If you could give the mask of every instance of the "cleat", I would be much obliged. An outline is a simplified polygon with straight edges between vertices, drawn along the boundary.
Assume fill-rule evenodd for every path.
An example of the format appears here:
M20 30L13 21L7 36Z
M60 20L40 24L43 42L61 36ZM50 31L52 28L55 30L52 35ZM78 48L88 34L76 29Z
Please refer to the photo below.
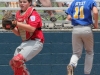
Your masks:
M67 68L67 75L74 75L73 71L74 67L72 65L68 65Z

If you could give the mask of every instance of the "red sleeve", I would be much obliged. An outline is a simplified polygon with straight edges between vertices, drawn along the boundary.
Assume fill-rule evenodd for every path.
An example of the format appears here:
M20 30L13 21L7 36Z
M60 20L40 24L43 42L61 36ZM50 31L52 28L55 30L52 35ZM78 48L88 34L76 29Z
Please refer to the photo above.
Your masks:
M40 16L36 11L33 11L32 15L29 17L28 25L29 24L32 26L37 28L38 27L40 22L41 22L40 19L41 21Z

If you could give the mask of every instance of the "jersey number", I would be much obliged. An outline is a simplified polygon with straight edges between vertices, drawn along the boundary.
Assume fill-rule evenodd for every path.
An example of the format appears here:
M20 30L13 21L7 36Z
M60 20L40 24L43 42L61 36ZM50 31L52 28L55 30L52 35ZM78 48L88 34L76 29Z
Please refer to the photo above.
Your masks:
M75 7L75 11L74 18L77 19L79 18L82 19L84 18L84 13L83 8L85 7L81 6L79 9L79 7ZM79 13L80 11L80 15ZM79 14L79 15L78 16L78 14Z

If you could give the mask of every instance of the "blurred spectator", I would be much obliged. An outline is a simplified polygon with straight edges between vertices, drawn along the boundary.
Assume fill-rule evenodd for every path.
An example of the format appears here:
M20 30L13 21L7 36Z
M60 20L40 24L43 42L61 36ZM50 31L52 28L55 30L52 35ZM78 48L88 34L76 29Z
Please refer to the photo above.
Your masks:
M13 7L11 8L15 7L19 7L19 6L18 2L5 2L5 7ZM8 10L2 10L3 14ZM15 13L12 13L12 17L15 17ZM16 12L16 10L13 10L13 12Z
M37 1L33 3L34 6L41 7L41 6L46 7L52 7L52 5L51 0L35 0ZM50 16L50 21L55 22L57 20L54 16L53 10L47 10L47 12ZM61 2L57 2L57 6L62 7L63 5L63 3Z
M58 7L63 7L64 6L64 2L56 2ZM62 12L64 10L54 10L57 12Z
M71 5L72 1L68 2L64 2L64 6L69 7Z
M19 7L18 2L5 2L5 6L8 7L18 7L18 5Z

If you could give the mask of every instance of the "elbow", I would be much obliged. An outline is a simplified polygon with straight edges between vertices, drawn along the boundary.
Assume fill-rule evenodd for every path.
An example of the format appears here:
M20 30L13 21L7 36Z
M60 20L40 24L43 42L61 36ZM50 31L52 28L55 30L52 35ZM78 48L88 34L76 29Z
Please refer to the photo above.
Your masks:
M15 34L16 36L20 36L20 34Z
M72 19L71 15L68 15L67 18L70 22Z
M93 12L93 14L98 15L98 11L94 11L96 12Z
M98 18L98 12L94 12L93 15L95 18Z
M68 17L67 20L71 21L73 19L70 17Z
M71 21L71 18L68 18L69 21Z
M16 36L20 36L20 34L19 33L15 33Z

